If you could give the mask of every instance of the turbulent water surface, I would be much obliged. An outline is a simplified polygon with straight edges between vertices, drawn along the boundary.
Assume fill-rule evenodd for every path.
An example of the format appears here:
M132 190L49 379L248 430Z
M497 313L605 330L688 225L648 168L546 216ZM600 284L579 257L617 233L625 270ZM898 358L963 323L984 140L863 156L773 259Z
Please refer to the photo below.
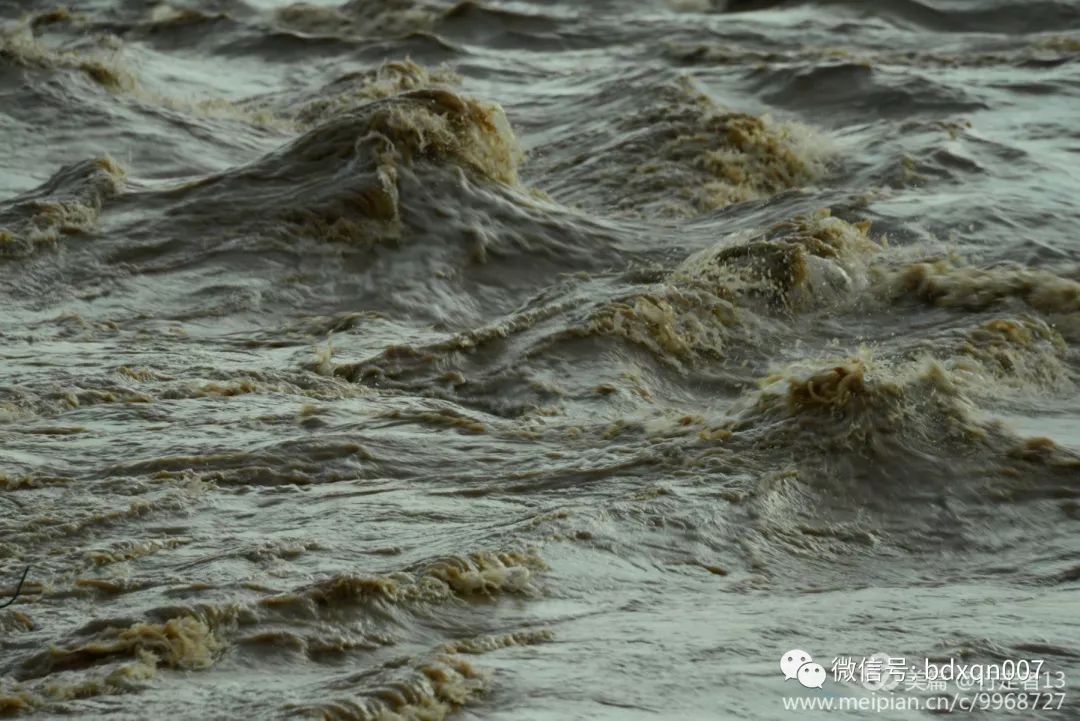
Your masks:
M79 0L64 8L39 0L0 0L0 588L10 599L24 566L31 568L17 601L0 612L0 715L115 719L785 719L777 658L792 646L826 656L1042 660L1056 671L1080 678L1080 235L1080 4L1067 0L824 0L786 3L689 0L375 0L293 5L262 0ZM1077 718L1073 700L1041 717Z

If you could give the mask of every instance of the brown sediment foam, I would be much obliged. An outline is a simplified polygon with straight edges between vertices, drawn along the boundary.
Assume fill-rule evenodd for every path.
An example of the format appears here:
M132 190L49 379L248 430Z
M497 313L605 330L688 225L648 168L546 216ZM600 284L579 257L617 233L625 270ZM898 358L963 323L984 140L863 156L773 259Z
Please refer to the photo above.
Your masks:
M167 375L146 367L134 368L127 366L122 366L115 371L119 374L140 382L159 381L167 381L174 380L173 376Z
M154 554L162 550L173 549L190 542L190 539L178 538L171 538L167 539L155 539L144 541L123 541L115 544L107 550L95 550L86 552L87 558L96 566L102 566L134 560Z
M5 690L0 688L0 716L43 709L53 703L129 692L137 688L141 682L147 681L156 675L156 660L150 653L141 653L136 661L118 665L106 674L96 677L44 682L30 687L20 686Z
M551 342L591 336L614 336L652 352L660 361L681 369L701 361L729 358L734 340L742 350L758 347L765 333L782 332L782 319L770 318L769 311L782 310L785 315L854 299L868 282L867 267L886 245L885 239L871 239L869 223L842 221L826 209L779 224L760 234L727 240L687 258L671 272L656 270L643 279L654 282L635 286L632 291L589 309L573 298L516 314L498 322L425 346L393 346L372 360L331 366L325 354L307 368L358 382L406 378L419 373L443 383L461 384L466 377L452 370L460 353L470 353L485 344L529 330L552 318L578 315ZM597 393L612 393L614 387L599 385Z
M368 177L370 181L368 186L359 190L344 202L334 202L318 208L294 208L283 213L282 219L292 231L334 243L353 244L372 244L399 240L402 231L396 168L388 163L376 167Z
M789 410L793 412L817 408L841 408L849 406L857 398L862 400L871 398L865 382L866 363L857 358L854 362L834 367L803 378L788 378L788 387L787 402ZM889 383L880 384L880 397L896 397L900 395L899 386Z
M916 441L939 444L952 441L965 446L984 440L991 428L975 417L973 404L961 393L953 375L934 360L921 360L893 368L863 355L845 359L830 366L792 367L765 379L752 407L733 428L736 432L765 427L769 430L760 440L767 448L781 444L796 448L800 438L820 449L855 451L876 455L911 451L905 446Z
M125 176L124 170L108 155L97 159L80 163L64 168L40 189L0 205L0 256L23 257L31 254L41 247L54 245L65 235L88 233L96 228L103 203L121 192Z
M652 351L658 358L680 365L696 358L723 358L735 332L747 334L763 319L749 311L776 309L798 311L851 298L854 291L866 285L866 264L884 246L869 238L869 223L852 224L832 216L827 208L808 216L800 216L770 228L766 234L735 242L727 241L688 257L663 280L647 290L605 305L589 321L586 332L618 336ZM757 299L765 300L765 308L754 308Z
M1041 387L1058 391L1073 384L1066 366L1067 345L1061 334L1042 319L1030 317L1015 319L996 319L983 324L966 333L956 350L958 354L950 359L958 370L974 371L977 380L973 392L987 392L986 378L1022 388ZM997 384L991 383L990 388L996 388Z
M547 568L541 558L534 552L522 553L483 553L465 557L451 557L432 564L423 569L422 574L443 581L457 596L492 596L504 593L526 593L531 591L531 579L534 571Z
M397 240L402 232L398 184L400 170L422 162L451 163L486 181L518 186L518 167L524 155L501 107L438 89L421 89L362 106L357 111L320 126L296 142L286 153L289 159L301 164L320 162L329 153L340 153L346 142L350 153L361 147L361 167L354 177L363 179L364 186L343 197L315 207L294 208L282 214L295 233L308 234L331 241L367 244Z
M254 622L254 618L245 607L234 605L202 606L197 610L182 612L170 608L171 617L159 622L94 622L79 635L94 634L89 640L73 640L62 646L53 646L20 662L14 676L20 683L6 691L15 694L32 707L46 706L51 702L128 692L137 689L141 682L153 678L161 667L185 671L201 671L210 668L221 656L228 645L220 634L240 624Z
M10 422L18 419L30 417L34 415L35 411L23 403L11 401L4 401L0 403L0 422ZM0 235L0 243L4 236Z
M196 609L166 609L172 617L160 623L138 623L128 626L95 624L94 638L37 654L21 662L18 677L23 680L41 679L45 682L61 672L95 667L132 657L148 665L151 673L160 666L185 670L200 670L212 665L229 643L284 643L310 654L321 655L382 647L394 642L392 635L367 627L359 634L347 629L336 632L323 626L323 622L343 611L356 612L355 605L377 600L397 605L444 603L453 598L476 600L503 594L531 594L531 573L543 567L543 561L533 552L519 553L480 553L467 557L452 557L432 562L415 572L366 577L338 576L291 593L267 597L254 606L236 604L201 605ZM312 634L270 630L236 638L236 629L276 617L286 617L296 623L298 610L321 621ZM545 636L543 631L508 635L505 644L539 642ZM476 653L495 642L477 640L471 645ZM97 587L90 580L75 586ZM115 592L106 580L102 591Z
M682 92L673 96L671 104L650 121L668 125L670 138L659 150L659 159L636 168L636 174L650 175L664 170L664 164L676 163L693 175L693 184L681 184L677 191L693 212L706 212L732 203L764 197L811 182L822 172L824 158L809 141L809 131L799 126L779 124L766 117L756 117L722 110L703 94L683 83Z
M490 636L482 636L450 642L440 647L440 652L454 654L482 654L508 647L530 645L548 642L554 640L555 636L553 631L549 629L533 629L524 631Z
M373 105L365 120L367 135L381 141L401 159L408 163L421 159L448 159L457 162L489 179L510 185L518 185L518 167L523 158L523 153L504 113L499 105L483 102L440 89L421 89L404 93L382 105Z
M656 102L619 122L632 138L608 152L626 154L633 171L595 179L618 192L617 208L624 211L653 212L676 217L690 217L735 203L768 197L781 191L810 184L824 172L828 155L823 144L808 128L794 123L779 123L767 116L758 117L722 109L685 78L676 85L665 87ZM609 163L606 167L625 167L620 163Z
M431 410L421 410L417 409L405 410L397 409L383 413L381 416L406 422L411 422L446 428L454 428L473 434L482 434L487 432L487 428L484 423L452 409L446 408Z
M78 388L59 393L59 400L71 408L76 408L101 404L124 403L153 403L153 398L147 394L119 388L115 389Z
M102 677L80 680L73 683L53 682L43 684L43 690L48 699L55 701L62 701L123 693L133 690L142 682L152 679L156 674L157 665L155 657L148 652L139 653L137 661L120 665Z
M474 701L488 690L491 680L490 671L476 669L462 659L451 656L436 656L432 659L415 661L406 671L403 679L400 672L390 671L392 676L373 688L357 690L354 696L305 705L292 705L289 710L302 714L333 721L441 721L460 708ZM354 685L352 678L326 688L323 695L338 696L343 688Z
M937 261L916 263L900 268L883 268L877 272L893 298L911 296L940 307L958 308L973 311L984 310L1012 299L1016 299L1043 313L1072 313L1080 310L1080 283L1047 271L1008 265L981 268L955 265L952 261L942 259Z
M27 662L22 669L22 678L35 678L65 670L87 668L115 658L133 657L156 667L160 665L181 670L202 670L210 667L224 646L204 621L191 616L185 616L170 619L162 623L136 623L127 628L120 629L111 627L102 631L95 640L67 648L54 647Z
M1064 448L1051 439L1043 437L1015 440L1006 450L999 463L989 470L998 477L991 493L995 500L1004 501L1046 499L1063 500L1062 509L1074 515L1077 508L1075 499L1080 499L1080 455L1077 451Z
M118 52L123 47L120 40L114 36L104 36L98 43L99 47L88 50L60 50L48 47L32 31L43 25L59 21L52 19L59 11L53 12L26 18L21 25L9 30L0 30L0 62L6 61L22 67L34 67L49 70L77 70L110 92L129 94L141 100L174 110L204 117L236 120L254 125L283 130L293 130L292 124L264 108L244 106L223 98L210 98L199 100L178 99L153 92L142 87L136 74L124 64ZM212 17L190 10L179 13L166 20L150 20L159 24L202 21Z
M113 595L118 595L155 587L159 585L155 580L147 578L131 578L127 577L121 578L76 578L72 588L61 593L49 594L54 597L67 597Z
M659 271L648 278L657 281L600 305L588 317L573 322L565 337L614 336L646 349L662 361L678 368L704 361L726 358L733 339L745 340L776 323L760 311L797 312L853 299L867 283L867 265L885 248L885 241L871 239L869 222L846 222L825 209L805 216L798 216L747 238L728 240L691 256L670 272ZM334 366L333 374L356 382L369 378L403 376L402 368L435 367L436 361L531 328L545 320L580 310L580 303L572 301L542 307L427 347L397 346L371 361ZM309 367L326 372L330 370L322 361ZM461 376L446 375L448 382Z
M1064 55L1075 55L1080 54L1080 37L1073 37L1062 35L1048 37L1042 38L1035 43L1035 48L1058 52Z
M114 51L117 43L116 38L105 38L106 47L96 49L90 55L77 51L66 51L50 48L38 39L32 31L51 15L26 17L21 24L9 29L0 29L0 61L4 61L23 67L34 67L46 69L68 69L80 71L100 85L111 91L134 90L137 86L136 78L113 56L106 51Z
M0 489L11 490L42 488L55 485L65 485L73 482L75 478L68 476L55 476L34 473L19 475L11 475L0 472Z
M1063 448L1051 439L1042 437L1024 439L1009 449L1007 453L1008 458L1029 463L1070 470L1080 470L1080 456ZM1074 476L1074 486L1076 477Z
M9 713L47 708L53 703L100 696L127 693L138 689L142 683L155 677L160 660L156 653L138 648L134 653L135 661L116 664L106 673L89 677L60 675L56 678L48 677L36 683L21 684L6 691L0 690L0 716L4 711L6 702L16 702L8 709Z
M284 132L293 132L297 129L294 123L278 114L270 108L262 106L259 101L244 103L236 102L223 98L212 97L195 100L179 99L139 89L135 94L139 99L179 112L210 119L231 120Z
M373 460L373 456L363 445L348 441L313 442L298 451L297 446L287 444L276 449L265 449L259 452L231 451L200 455L178 456L164 456L118 463L109 468L113 475L153 475L155 479L176 479L181 483L195 487L205 484L220 486L250 485L255 486L272 486L290 484L305 485L317 482L335 482L356 478L354 463ZM194 468L200 469L196 479L188 478L188 471ZM338 471L332 467L333 462L339 462L345 467Z
M774 226L763 235L734 243L726 242L690 256L672 274L684 284L702 284L715 289L722 289L725 297L737 298L741 305L760 297L770 306L796 311L844 299L866 284L866 273L870 259L883 250L885 242L870 239L870 222L851 223L832 216L828 208L809 215L799 216Z
M724 358L731 328L740 324L740 318L734 305L730 300L703 289L681 289L673 285L661 283L647 291L605 305L590 320L585 328L586 333L619 337L649 350L659 359L679 367L695 358Z
M7 634L15 632L23 632L33 630L37 627L31 616L21 611L10 610L0 615L0 630Z
M13 714L29 711L41 703L29 692L22 689L9 689L0 687L0 716L15 715Z
M256 372L244 373L225 381L180 380L150 371L143 370L137 379L129 373L121 373L141 382L173 382L158 391L154 398L165 400L196 398L225 398L251 394L284 394L322 400L332 400L363 395L356 388L325 378L278 378Z
M403 572L387 575L339 575L294 592L264 599L259 603L266 608L314 609L339 603L353 603L374 600L396 603L442 603L452 598L493 597L502 594L527 594L533 591L531 582L533 573L546 567L535 552L523 553L479 553L464 557L453 557L433 562L413 573Z
M445 90L460 84L461 78L445 65L429 70L417 64L410 59L399 61L387 61L374 70L350 74L339 78L320 90L316 98L302 103L292 113L301 125L312 126L376 100L383 99L411 91L441 89Z

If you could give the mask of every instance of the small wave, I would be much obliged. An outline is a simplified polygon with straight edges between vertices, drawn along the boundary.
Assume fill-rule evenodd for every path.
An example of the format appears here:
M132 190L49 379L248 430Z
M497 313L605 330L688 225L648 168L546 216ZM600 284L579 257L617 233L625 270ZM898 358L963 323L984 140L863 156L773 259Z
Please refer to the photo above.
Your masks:
M508 413L506 383L514 383L523 407L552 391L538 380L547 365L603 357L618 344L644 350L662 365L681 371L700 370L722 373L732 371L738 360L767 354L772 342L788 333L788 322L795 314L839 307L858 300L869 284L868 265L884 248L885 240L872 240L868 222L849 223L824 210L805 216L797 216L761 232L735 235L688 257L672 269L627 274L547 291L548 301L479 328L424 346L396 346L366 361L343 363L321 370L355 382L423 389L430 395L442 387L452 400L461 401L465 392L473 401L490 393L501 405L483 405L499 415ZM435 416L410 413L411 418L479 433L483 427L480 420L454 412ZM614 393L614 387L591 384L590 395Z
M861 354L828 366L806 364L786 369L765 379L749 410L743 412L733 431L749 433L759 447L772 449L787 448L793 454L811 454L835 470L860 458L873 464L859 467L857 472L886 476L898 470L909 476L921 465L916 459L928 460L939 456L944 448L964 449L964 454L983 444L992 431L946 369L932 360L894 366Z
M678 83L664 88L639 111L625 113L617 122L621 138L600 150L606 162L573 165L555 170L573 174L575 184L587 185L586 192L605 191L605 200L619 211L681 218L692 217L736 203L768 197L788 189L807 185L823 174L829 155L825 145L805 126L725 110L685 78Z
M161 200L162 211L117 234L126 240L109 257L112 264L126 263L144 272L163 272L221 252L224 246L253 253L259 250L301 254L313 243L348 245L366 251L379 244L394 244L418 232L433 235L431 241L446 243L448 208L462 208L452 225L460 236L482 242L484 233L476 228L472 215L497 210L518 220L536 202L519 183L518 167L524 156L504 112L498 105L468 98L443 89L411 91L367 104L321 124L279 150L251 163L171 189L149 192ZM192 236L203 239L201 244L191 243ZM441 223L438 235L429 229ZM146 241L131 244L131 236Z
M93 640L65 647L56 647L21 664L19 674L19 679L28 680L65 671L84 669L121 657L133 658L153 669L160 665L183 670L204 670L212 666L223 646L206 623L193 617L187 616L170 619L162 623L138 622L126 628L110 627L98 634Z
M438 655L431 659L415 661L402 672L388 672L363 679L368 688L354 696L341 698L340 687L346 684L335 684L321 691L318 695L332 699L308 704L290 704L288 711L336 721L388 721L392 719L423 719L427 721L441 721L460 708L474 702L488 690L491 682L491 673L473 667L464 660L451 656ZM349 687L359 679L349 679Z
M868 4L855 0L669 0L675 9L690 12L746 12L806 5L816 6L826 11L848 12L863 17L867 14L888 20L895 24L946 32L1028 33L1077 26L1080 22L1080 11L1069 0L1045 0L1023 3L1008 0L990 3L973 3L966 6L957 4L942 8L916 0L889 0Z
M884 249L884 244L869 237L870 222L850 223L832 216L828 208L810 215L799 216L774 226L765 234L733 242L727 241L688 257L674 272L673 277L723 290L724 294L739 299L739 304L748 305L762 299L766 309L806 310L837 303L849 298L867 286L868 262Z
M1080 312L1080 282L1047 271L1012 265L977 267L957 265L951 260L944 259L935 261L915 263L899 269L881 269L880 276L894 298L912 297L937 306L972 311L985 310L999 306L1011 300L1018 300L1040 312L1062 314Z
M0 204L0 257L27 257L40 248L55 245L64 235L87 234L95 230L104 202L119 194L124 184L125 172L111 157L104 156L95 160L86 161L65 167L39 188Z
M318 91L314 97L293 104L296 110L290 110L301 126L311 127L371 102L413 91L447 90L460 84L460 77L444 65L430 71L408 59L398 62L387 61L374 70L350 74L339 78Z
M555 634L549 629L538 629L491 636L482 636L454 641L443 645L440 650L445 653L458 654L482 654L505 648L543 643L554 640Z
M275 16L276 22L289 29L305 33L325 35L356 34L374 37L383 37L432 30L440 14L437 8L409 0L351 0L340 7L302 3L292 4L277 10Z
M0 690L0 709L10 713L40 710L62 701L131 692L155 677L160 667L185 671L201 671L210 668L220 656L224 647L207 624L192 616L181 616L159 623L138 622L127 627L109 627L97 634L93 640L52 648L27 660L19 666L16 685Z
M709 67L719 65L739 67L758 76L765 70L769 79L801 86L807 101L812 101L813 81L820 77L827 82L836 82L835 91L844 92L844 79L865 82L872 71L902 68L944 69L949 68L983 68L1051 64L1074 57L1079 51L1080 41L1066 36L1052 36L1013 47L969 48L954 50L927 50L921 46L908 49L846 48L824 43L791 48L761 47L757 44L670 42L665 46L664 55L682 65ZM930 92L934 97L926 99L931 107L940 107L948 102L983 107L979 101L967 99L956 91L951 97L945 89L937 87L924 80L910 83L906 98L908 102L924 103L920 92ZM858 86L852 83L850 96L868 107L876 104L860 94ZM889 100L882 90L877 91L879 101ZM771 89L771 82L759 84L763 90ZM773 97L783 100L785 93L777 91Z
M229 14L225 12L211 13L196 8L184 7L178 8L162 2L153 6L149 15L149 21L151 28L151 32L158 32L168 29L175 29L202 25L222 20L230 19Z
M371 602L385 602L396 604L446 602L453 598L471 598L492 597L502 594L527 594L533 592L531 581L533 572L546 567L541 558L534 552L520 553L480 553L469 556L447 558L429 563L414 573L405 572L382 576L341 575L294 592L264 599L261 605L279 612L287 611L292 614L318 615L317 608Z
M111 91L132 90L137 87L137 81L133 75L115 55L120 42L110 35L98 40L98 47L91 47L86 50L79 49L65 50L51 47L35 36L34 29L42 24L42 18L49 20L52 16L47 14L29 17L13 28L0 29L0 62L9 63L19 67L78 70L98 84Z
M221 180L245 182L248 178L261 177L292 185L298 177L320 175L330 196L322 200L314 198L283 212L283 220L295 230L337 241L365 242L397 238L402 233L398 181L400 169L420 162L452 163L490 182L518 185L518 166L524 156L500 106L466 98L445 90L428 89L412 91L362 106L355 112L318 126L282 151ZM350 173L356 186L350 194L331 182L336 168L327 168L326 161L332 157L342 165L354 165ZM247 200L259 204L258 197Z
M959 381L966 381L965 386L971 394L991 398L998 397L1008 388L1019 390L1027 397L1030 393L1040 391L1058 393L1074 385L1068 365L1068 345L1059 331L1040 318L1027 316L1014 319L1000 318L986 322L964 333L961 338L952 340L938 355L939 359L955 372Z
M863 121L871 117L908 118L921 114L962 113L988 109L983 99L971 94L968 89L911 73L899 78L886 67L882 69L875 68L872 59L852 59L817 62L808 67L779 66L756 69L751 76L754 88L764 101L781 108L796 108L828 116L832 123L840 124L854 120ZM876 59L887 66L888 58Z

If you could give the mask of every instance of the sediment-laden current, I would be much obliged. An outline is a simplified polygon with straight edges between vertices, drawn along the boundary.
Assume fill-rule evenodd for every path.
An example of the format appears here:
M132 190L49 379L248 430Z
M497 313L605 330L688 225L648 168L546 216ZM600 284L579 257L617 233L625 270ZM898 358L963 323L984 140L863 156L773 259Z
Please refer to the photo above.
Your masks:
M819 659L887 653L909 659L1037 659L1069 683L1080 677L1080 8L1070 0L924 0L761 2L690 0L366 0L316 4L245 0L0 1L0 592L14 603L0 610L0 716L85 719L782 719L793 686L776 667L783 652L805 648ZM1077 718L1072 696L1039 716ZM888 709L879 718L921 718L924 712ZM871 693L830 679L831 693Z

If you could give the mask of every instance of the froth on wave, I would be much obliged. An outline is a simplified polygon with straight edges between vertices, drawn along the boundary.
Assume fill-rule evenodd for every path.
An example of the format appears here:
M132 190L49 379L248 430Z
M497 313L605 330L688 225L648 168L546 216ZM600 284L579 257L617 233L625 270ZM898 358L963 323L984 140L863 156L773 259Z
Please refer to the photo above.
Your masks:
M318 695L327 700L308 703L290 704L288 710L297 715L335 721L393 721L408 719L428 721L441 721L457 710L478 700L490 689L492 673L476 668L461 658L438 654L430 658L413 660L403 668L382 670L359 677L341 679L318 690Z
M485 386L498 387L496 413L507 411L505 383L514 383L522 399L546 396L551 389L539 382L519 385L522 376L542 375L548 364L603 357L618 346L644 350L664 366L680 371L711 369L725 374L738 368L741 360L767 355L775 339L783 337L794 314L832 308L857 299L867 284L866 266L885 248L885 240L872 238L869 223L844 221L826 209L804 216L798 216L757 233L733 236L690 256L670 270L656 268L623 274L611 282L599 279L549 294L549 301L482 326L423 346L394 346L367 360L337 364L320 370L354 382L422 388L430 395L443 387L459 401L461 392L483 394ZM480 431L473 418L454 416L431 419Z
M494 597L500 594L533 593L532 579L534 572L546 567L536 552L521 553L481 553L460 557L451 557L433 562L412 573L408 572L386 575L344 575L336 576L295 592L267 598L261 604L268 608L310 612L329 606L370 602L385 603L440 603L456 598Z
M408 59L399 61L388 61L371 70L349 74L338 78L309 97L292 103L292 109L288 111L302 127L311 127L349 111L353 111L368 103L412 91L427 90L449 90L461 83L460 77L444 65L430 70Z
M592 319L588 328L594 332L619 336L653 351L660 359L676 362L728 358L727 347L734 342L743 347L760 344L770 314L782 315L837 304L854 297L866 284L866 264L885 246L869 237L870 223L851 223L832 216L828 208L775 225L761 234L731 238L688 257L660 281L626 299L607 304Z
M284 165L305 165L327 155L346 153L349 139L358 139L356 163L360 164L367 179L360 193L329 198L327 202L293 209L285 214L285 221L325 239L349 242L396 238L401 234L402 215L399 196L399 175L403 169L420 163L453 164L489 182L518 186L518 167L523 154L500 106L470 99L444 90L416 90L362 107L359 111L312 131L288 150Z
M1008 389L1023 391L1025 398L1038 391L1058 393L1074 387L1073 374L1068 365L1069 346L1060 332L1041 318L1028 315L1012 318L997 318L968 329L958 337L942 343L943 339L935 338L929 341L936 345L936 356L963 381L973 395L999 396Z
M369 651L391 645L421 617L439 616L452 625L457 614L474 614L485 606L477 601L493 601L504 595L534 595L533 575L547 567L534 549L514 552L482 552L434 559L410 571L365 575L342 574L286 593L266 595L268 589L249 583L248 588L262 596L256 600L166 606L150 611L146 620L97 620L45 649L8 660L2 668L9 682L0 687L0 708L10 712L33 711L67 700L133 692L154 679L159 669L208 671L226 654L267 645L301 651L313 658ZM370 678L360 685L363 702L344 700L340 708L354 709L345 718L369 718L362 713L373 712L372 718L395 718L378 714L448 711L465 702L467 695L458 694L458 683L482 676L448 653L481 653L508 646L543 642L552 638L549 630L524 630L519 632L449 641L440 647L438 657L417 665L418 677L434 684L415 686L412 692L399 685L396 697Z
M724 290L727 295L738 298L743 305L755 305L766 309L795 311L806 310L841 301L866 288L869 263L887 246L885 239L874 240L869 234L871 225L866 221L852 223L832 215L830 209L822 209L811 214L798 216L773 226L763 233L727 241L690 256L673 272L676 278Z
M1035 310L1046 313L1074 313L1080 310L1080 282L1048 271L1011 264L987 267L961 266L947 259L916 263L897 269L883 269L882 277L889 285L894 297L904 296L913 297L937 306L972 311L985 310L1013 300L1021 301Z
M892 496L918 489L947 488L962 482L986 499L993 491L995 479L1014 476L1018 459L1029 463L1027 475L1022 479L1028 490L1060 484L1059 470L1077 466L1077 458L1050 441L1032 446L975 401L992 396L1001 381L988 369L941 361L925 355L908 360L877 358L866 351L829 364L825 360L792 365L764 379L758 392L749 398L722 440L758 452L787 455L798 470L820 483L836 488L856 486L868 492ZM1054 451L1017 454L1021 448L1032 447L1036 451L1044 445Z
M224 228L242 227L244 235L263 243L291 244L298 238L365 246L400 240L407 225L406 209L426 219L434 210L434 193L440 182L452 192L462 189L461 174L482 185L519 186L518 167L524 155L502 109L496 104L469 98L446 90L426 89L411 91L366 104L320 124L274 153L222 174L197 180L168 193L182 202L181 209L155 227L165 236L183 231L189 236L218 237Z
M579 169L565 168L588 195L603 191L605 203L622 212L673 217L692 217L740 202L770 197L782 191L807 185L824 174L829 156L823 141L805 126L732 111L719 106L687 77L663 88L641 110L626 112L615 122L620 136L602 149L606 162L581 164Z
M95 47L72 49L52 47L35 34L35 30L42 25L51 23L50 14L26 17L19 25L5 29L0 27L0 62L26 68L77 70L98 84L111 91L132 90L138 86L134 76L118 58L117 53L121 43L115 37L107 36L98 40Z
M9 713L30 712L47 708L59 702L100 696L134 692L154 678L160 668L203 672L217 661L225 646L204 621L192 616L178 616L159 623L139 622L126 626L109 626L96 633L93 638L53 647L21 663L15 675L17 683L0 687L0 709Z
M937 456L937 449L951 445L965 447L986 438L988 430L971 401L960 390L947 370L931 359L903 364L891 364L864 353L829 365L807 363L785 369L764 379L760 392L736 429L763 431L759 442L769 448L786 448L794 454L817 448L815 453L834 452L836 461L851 453L881 461L890 459L910 472L912 456Z
M85 161L65 167L39 188L0 204L0 257L25 257L42 247L54 245L64 236L89 233L96 227L104 201L121 192L125 176L124 170L108 155L94 160Z
M290 122L256 103L238 103L219 97L196 99L180 98L152 90L144 85L134 64L125 58L126 43L115 35L108 34L58 45L41 37L38 32L41 27L58 22L54 17L68 18L65 10L29 16L13 28L0 29L0 65L6 63L22 68L50 71L76 71L112 94L128 96L142 102L192 116L240 121L252 125L280 130L293 130ZM193 10L177 11L160 4L152 14L173 13L159 18L158 22L189 23L207 17Z

